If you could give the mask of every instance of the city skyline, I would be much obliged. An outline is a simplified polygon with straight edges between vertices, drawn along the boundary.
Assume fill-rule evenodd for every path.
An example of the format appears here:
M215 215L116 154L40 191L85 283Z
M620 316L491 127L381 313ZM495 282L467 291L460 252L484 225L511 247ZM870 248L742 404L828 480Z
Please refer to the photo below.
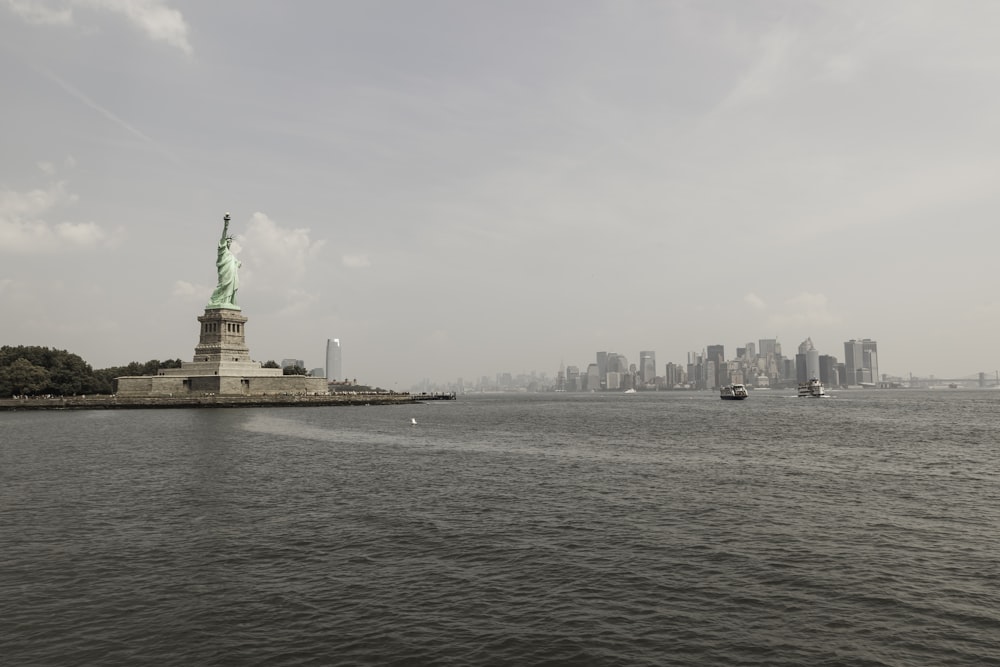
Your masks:
M551 376L559 359L583 361L597 349L656 352L657 368L706 342L733 347L764 337L795 345L809 337L823 351L863 334L880 341L882 373L957 376L1000 369L1000 351L967 342L1000 329L1000 300L986 275L995 263L997 192L1000 45L993 34L1000 6L987 3L838 2L596 3L299 3L294 7L256 0L203 3L24 0L0 4L0 77L15 94L0 107L0 122L10 130L0 163L0 342L74 351L98 369L151 358L189 358L194 317L212 294L219 219L229 210L248 344L260 361L295 357L325 368L323 343L334 334L349 351L344 372L368 384L403 388L422 378L450 379L545 369Z
M716 389L727 384L744 384L758 388L789 387L815 378L832 387L878 387L923 386L937 381L977 383L981 386L1000 386L1000 371L978 371L961 376L882 373L879 366L878 342L870 338L845 340L841 346L842 356L817 348L808 336L791 355L785 355L779 339L760 339L732 348L732 354L726 355L726 345L711 344L685 354L685 361L668 360L654 373L652 382L644 381L644 369L655 368L656 350L639 351L639 363L630 362L627 354L611 350L598 351L592 354L593 360L585 363L560 362L558 371L551 377L546 371L499 371L494 374L470 375L471 380L446 380L426 378L412 385L414 390L491 390L572 391L640 389Z

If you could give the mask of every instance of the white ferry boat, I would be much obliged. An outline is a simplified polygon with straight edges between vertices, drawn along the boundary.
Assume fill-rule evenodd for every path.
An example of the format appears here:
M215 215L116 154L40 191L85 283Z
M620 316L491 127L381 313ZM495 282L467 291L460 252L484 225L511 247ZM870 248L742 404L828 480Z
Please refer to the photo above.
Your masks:
M748 392L744 384L733 384L721 388L720 393L720 398L723 400L743 400L748 398Z
M807 397L820 398L827 397L827 395L821 381L815 378L811 378L808 382L798 384L798 397Z

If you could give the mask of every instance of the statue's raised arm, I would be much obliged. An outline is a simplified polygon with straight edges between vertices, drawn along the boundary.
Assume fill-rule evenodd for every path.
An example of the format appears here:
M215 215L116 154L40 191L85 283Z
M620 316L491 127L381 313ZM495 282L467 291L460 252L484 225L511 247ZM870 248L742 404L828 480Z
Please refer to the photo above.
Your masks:
M221 308L240 310L236 301L236 296L239 286L238 270L241 264L232 253L230 249L233 237L229 235L230 214L226 213L224 217L224 224L222 234L218 244L217 263L218 281L215 289L206 308L210 309Z
M220 245L226 241L228 237L228 231L229 225L231 218L229 213L224 214L224 225L220 241Z

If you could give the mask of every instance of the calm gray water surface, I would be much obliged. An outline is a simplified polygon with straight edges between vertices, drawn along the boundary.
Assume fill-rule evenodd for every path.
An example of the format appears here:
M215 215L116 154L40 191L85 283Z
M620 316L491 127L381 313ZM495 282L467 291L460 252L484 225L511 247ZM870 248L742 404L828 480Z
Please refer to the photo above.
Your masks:
M755 392L745 403L724 402L707 393L470 396L453 402L397 407L0 413L0 662L13 665L182 665L466 664L1000 665L1000 391L845 391L828 400L797 399L778 392Z

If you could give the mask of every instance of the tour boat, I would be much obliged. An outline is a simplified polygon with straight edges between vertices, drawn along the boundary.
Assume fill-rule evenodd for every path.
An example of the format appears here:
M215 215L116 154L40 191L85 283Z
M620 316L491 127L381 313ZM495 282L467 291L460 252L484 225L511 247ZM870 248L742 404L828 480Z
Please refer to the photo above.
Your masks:
M720 393L720 398L723 400L743 400L748 398L748 392L744 384L733 384L721 388Z
M827 396L821 381L815 378L811 378L808 382L798 384L798 397L807 397L822 398Z

